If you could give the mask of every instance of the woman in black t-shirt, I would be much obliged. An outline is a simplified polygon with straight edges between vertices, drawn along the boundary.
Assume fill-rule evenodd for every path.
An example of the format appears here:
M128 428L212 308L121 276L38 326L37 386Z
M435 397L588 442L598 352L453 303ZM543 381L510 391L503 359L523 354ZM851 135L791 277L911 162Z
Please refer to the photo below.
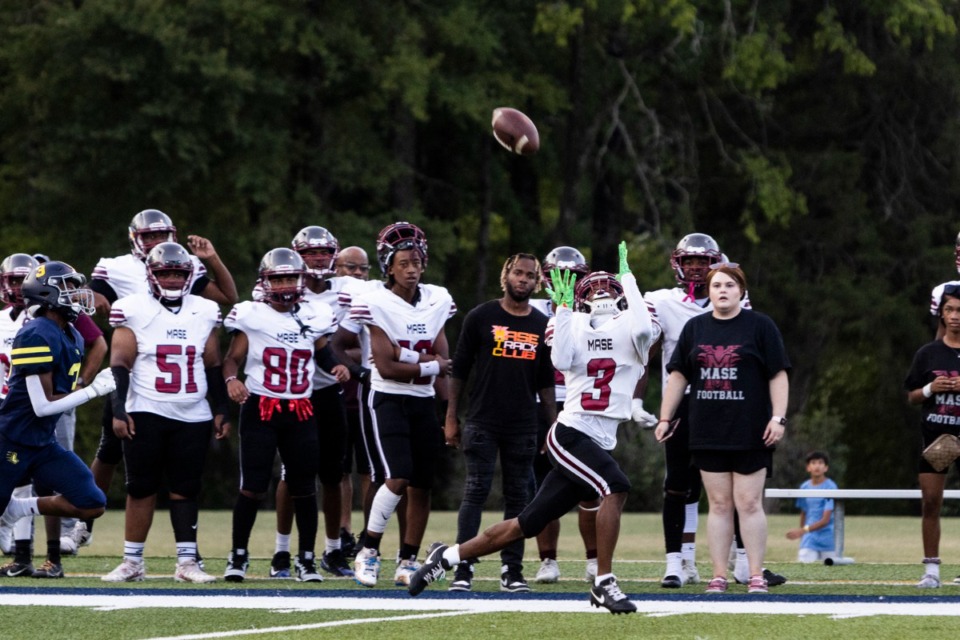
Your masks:
M904 383L909 403L922 405L920 432L924 449L942 434L960 435L960 285L946 284L938 308L939 322L944 329L942 338L926 344L917 351ZM924 574L916 587L923 588L940 588L940 560L939 555L940 533L940 514L948 466L938 473L921 455L919 462L919 483L922 494L922 536L924 551Z
M787 372L790 366L779 330L769 317L739 306L746 291L746 277L735 263L721 263L713 266L706 282L713 311L693 318L685 325L668 367L669 375L655 436L662 442L670 436L672 429L671 418L690 384L690 447L695 464L700 470L710 507L707 528L714 577L706 588L708 593L726 592L727 553L733 538L733 514L736 507L750 568L749 593L767 593L767 585L762 573L767 533L762 497L765 479L771 467L773 446L783 437L789 387Z

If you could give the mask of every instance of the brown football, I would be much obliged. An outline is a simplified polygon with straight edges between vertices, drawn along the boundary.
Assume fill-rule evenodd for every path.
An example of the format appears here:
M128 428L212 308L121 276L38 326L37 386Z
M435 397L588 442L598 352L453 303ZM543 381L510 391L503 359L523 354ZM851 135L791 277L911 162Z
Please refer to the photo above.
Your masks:
M507 107L495 108L492 115L492 128L494 137L503 147L512 152L523 155L531 155L537 152L539 148L539 135L536 127L530 118L518 110Z

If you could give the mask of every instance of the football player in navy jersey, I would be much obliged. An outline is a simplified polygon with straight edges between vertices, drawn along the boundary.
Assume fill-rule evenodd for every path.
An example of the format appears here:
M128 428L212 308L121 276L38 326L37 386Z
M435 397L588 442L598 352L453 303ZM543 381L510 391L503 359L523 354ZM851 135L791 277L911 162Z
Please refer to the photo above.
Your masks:
M88 386L77 389L83 353L83 339L71 324L80 314L93 312L93 293L85 287L85 277L65 263L55 261L37 266L24 280L21 291L27 304L37 307L33 319L16 336L11 353L11 374L8 393L0 408L0 506L5 507L4 519L9 525L24 516L39 514L83 518L96 518L103 514L106 500L104 493L97 487L89 470L77 456L56 443L54 435L57 421L61 413L114 390L115 384L110 370L101 370ZM12 489L31 476L37 484L54 490L59 494L36 498L10 498Z

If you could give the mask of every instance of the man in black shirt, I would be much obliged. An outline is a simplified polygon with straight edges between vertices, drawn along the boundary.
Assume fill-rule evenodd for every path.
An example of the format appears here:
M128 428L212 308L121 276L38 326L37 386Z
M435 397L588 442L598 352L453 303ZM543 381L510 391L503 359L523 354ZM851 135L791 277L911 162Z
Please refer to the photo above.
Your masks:
M507 520L518 515L529 502L533 462L537 448L538 410L537 395L550 423L556 418L553 370L545 340L547 317L529 305L529 297L538 291L541 278L540 263L534 255L522 253L507 258L501 274L502 298L479 305L467 315L458 342L449 385L449 402L444 429L447 445L455 447L462 443L467 471L463 499L459 512L457 542L469 540L479 532L482 510L492 484L496 460L499 452L503 476L504 516ZM530 591L522 573L523 539L502 550L501 590L512 592ZM473 558L458 565L450 591L471 591ZM462 434L458 418L459 396L471 369L475 369L469 408Z

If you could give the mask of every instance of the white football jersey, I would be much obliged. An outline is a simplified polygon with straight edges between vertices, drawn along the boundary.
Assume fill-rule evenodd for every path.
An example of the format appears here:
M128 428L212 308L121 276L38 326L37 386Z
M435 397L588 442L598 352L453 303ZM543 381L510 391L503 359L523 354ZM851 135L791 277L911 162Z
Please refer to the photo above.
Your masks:
M313 305L325 305L329 307L335 319L334 331L341 321L349 312L349 306L342 306L339 301L340 297L340 291L347 285L346 280L357 280L350 277L332 277L327 280L328 286L326 290L321 293L315 293L307 289L303 299ZM334 376L317 367L314 374L313 383L313 389L322 389L339 383Z
M224 322L225 327L231 331L240 330L246 335L249 345L244 368L246 374L245 385L251 393L274 398L293 399L309 397L312 393L312 380L316 367L314 355L316 340L336 330L336 321L329 306L302 302L294 312L278 312L266 303L246 301L234 306Z
M616 431L620 422L630 419L632 397L637 381L643 374L650 348L656 336L654 324L633 276L627 273L622 280L629 309L618 313L596 328L591 327L591 315L561 307L553 319L555 343L550 355L555 367L564 373L567 389L565 405L557 421L589 435L602 449L611 450L616 446Z
M350 313L350 320L359 324L376 326L383 330L392 344L423 353L432 352L434 341L441 331L446 321L456 313L456 306L447 290L441 286L419 284L420 298L415 306L408 303L399 296L384 287L353 297ZM434 397L433 383L435 376L429 376L406 381L400 381L383 378L378 371L372 357L370 357L371 379L371 389L379 392L425 397Z
M960 285L960 280L956 280L952 281L948 281L938 285L933 289L931 295L930 312L935 318L938 314L939 307L943 292L945 287L949 285Z
M554 368L555 396L556 403L561 403L565 402L566 394L566 387L563 373ZM531 299L528 304L542 313L549 319L554 317L554 306L551 300L547 299ZM544 341L546 345L552 348L554 323L548 323Z
M91 278L105 281L113 290L116 294L118 299L137 294L149 294L150 292L147 280L147 271L145 263L131 254L126 254L115 258L101 258L94 268ZM206 268L197 256L191 255L194 268L190 283L191 287L198 279L206 274Z
M669 375L666 371L666 367L670 360L675 349L683 328L687 321L692 318L713 310L709 298L694 300L687 299L687 293L684 289L678 288L664 289L648 292L644 298L651 313L662 334L662 378L665 382ZM752 308L747 294L741 302L741 307L747 309Z
M0 382L0 400L7 395L7 383L10 370L10 356L14 339L17 333L24 325L30 317L26 310L22 309L15 320L12 317L13 306L0 310Z
M216 303L194 295L186 295L177 314L165 307L150 294L134 294L117 300L111 308L109 322L112 327L126 327L134 333L137 343L137 354L130 376L130 385L125 405L127 412L147 412L186 422L202 422L212 419L212 413L206 398L208 388L203 360L203 353L209 335L221 322L219 307Z
M360 344L361 358L361 363L369 363L371 355L369 332L365 325L351 319L349 312L354 296L359 296L372 291L383 289L384 285L383 281L377 280L363 280L352 278L352 282L345 281L339 293L338 303L347 313L341 318L340 327L357 335Z

